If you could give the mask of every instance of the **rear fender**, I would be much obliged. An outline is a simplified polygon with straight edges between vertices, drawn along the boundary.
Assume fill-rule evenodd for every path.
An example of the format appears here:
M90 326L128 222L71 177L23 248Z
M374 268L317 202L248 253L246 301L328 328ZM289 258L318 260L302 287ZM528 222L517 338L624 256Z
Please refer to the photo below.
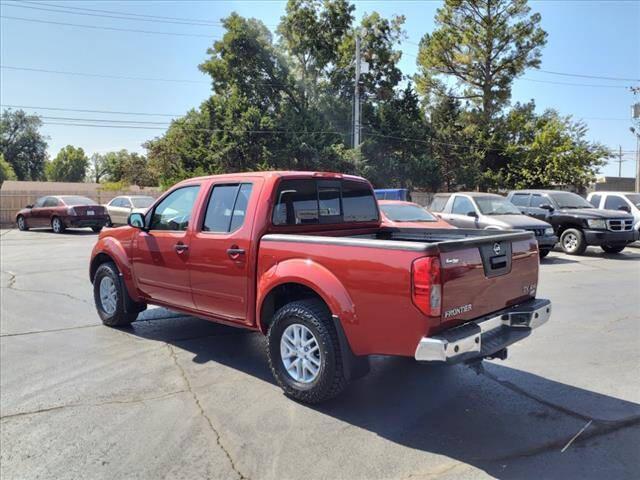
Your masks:
M291 283L301 284L312 290L324 300L333 316L337 316L343 324L349 323L353 324L357 322L354 304L345 288L337 277L325 267L308 259L292 259L275 264L260 276L258 283L256 320L260 328L264 331L260 315L263 307L263 303L269 292L280 285Z

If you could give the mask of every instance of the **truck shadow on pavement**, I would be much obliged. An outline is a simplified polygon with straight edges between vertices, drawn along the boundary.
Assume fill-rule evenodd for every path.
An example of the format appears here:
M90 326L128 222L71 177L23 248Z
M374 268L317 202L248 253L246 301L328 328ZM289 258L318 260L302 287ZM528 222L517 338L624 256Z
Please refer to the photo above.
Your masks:
M484 362L484 367L477 372L465 365L439 366L415 363L412 359L381 357L373 357L370 375L354 382L340 397L318 406L299 405L301 409L310 409L375 434L391 442L417 450L451 458L451 470L461 469L459 475L464 478L470 474L459 462L481 469L493 477L503 479L576 478L586 479L635 478L640 467L640 405L635 403L555 381L499 363ZM166 342L193 355L193 362L220 364L274 385L267 363L264 336L190 317L176 317L137 321L130 330L123 330L139 337ZM411 473L420 478L434 478L445 472L425 470ZM340 440L351 434L354 442L361 441L357 429L349 433L347 427ZM367 455L366 444L354 450L360 455ZM406 475L399 458L398 477ZM372 456L371 462L386 461ZM260 438L262 443L268 445L269 439ZM282 402L291 402L282 395Z

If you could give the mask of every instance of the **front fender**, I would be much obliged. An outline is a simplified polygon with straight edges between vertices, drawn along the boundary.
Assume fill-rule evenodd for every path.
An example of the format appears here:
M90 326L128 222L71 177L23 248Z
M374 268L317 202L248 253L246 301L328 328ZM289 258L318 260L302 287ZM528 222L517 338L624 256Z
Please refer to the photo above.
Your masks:
M334 274L322 265L307 259L292 259L275 264L262 274L258 282L256 319L260 328L262 328L260 314L265 299L272 290L280 285L291 283L304 285L318 294L325 302L333 315L337 315L343 325L347 323L353 324L358 323L354 304L344 286Z
M111 237L101 237L94 247L91 258L90 276L92 281L97 268L97 264L101 263L99 258L104 258L103 255L107 256L116 264L132 300L136 301L140 300L135 282L133 276L131 262L124 245L118 239Z

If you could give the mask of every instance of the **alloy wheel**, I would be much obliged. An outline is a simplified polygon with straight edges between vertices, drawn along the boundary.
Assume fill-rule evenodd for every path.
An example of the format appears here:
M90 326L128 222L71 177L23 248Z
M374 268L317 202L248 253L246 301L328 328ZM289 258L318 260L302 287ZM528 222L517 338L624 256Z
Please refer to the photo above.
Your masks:
M303 325L295 323L288 326L284 331L281 338L280 345L281 356L283 364L288 374L296 381L302 383L311 383L318 377L322 363L322 357L318 341L310 329Z
M115 313L117 306L117 292L115 284L112 278L108 276L104 276L100 282L100 290L99 290L102 309L109 315L111 315Z

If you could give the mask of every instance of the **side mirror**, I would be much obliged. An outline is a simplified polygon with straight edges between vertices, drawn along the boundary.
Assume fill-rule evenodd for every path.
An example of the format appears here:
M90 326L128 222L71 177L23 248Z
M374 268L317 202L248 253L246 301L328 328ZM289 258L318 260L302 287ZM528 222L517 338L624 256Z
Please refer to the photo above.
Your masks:
M25 206L25 208L32 209L33 207L33 205L31 204L29 204Z
M631 208L629 206L625 205L621 205L618 209L619 210L627 212L627 213L631 213Z
M131 213L128 218L127 222L129 226L143 230L146 230L145 225L145 221L144 217L141 213L137 212L135 213Z
M477 218L478 216L476 212L474 211L469 211L467 214L467 216Z
M553 211L554 209L552 205L548 204L542 204L538 207L549 211Z

